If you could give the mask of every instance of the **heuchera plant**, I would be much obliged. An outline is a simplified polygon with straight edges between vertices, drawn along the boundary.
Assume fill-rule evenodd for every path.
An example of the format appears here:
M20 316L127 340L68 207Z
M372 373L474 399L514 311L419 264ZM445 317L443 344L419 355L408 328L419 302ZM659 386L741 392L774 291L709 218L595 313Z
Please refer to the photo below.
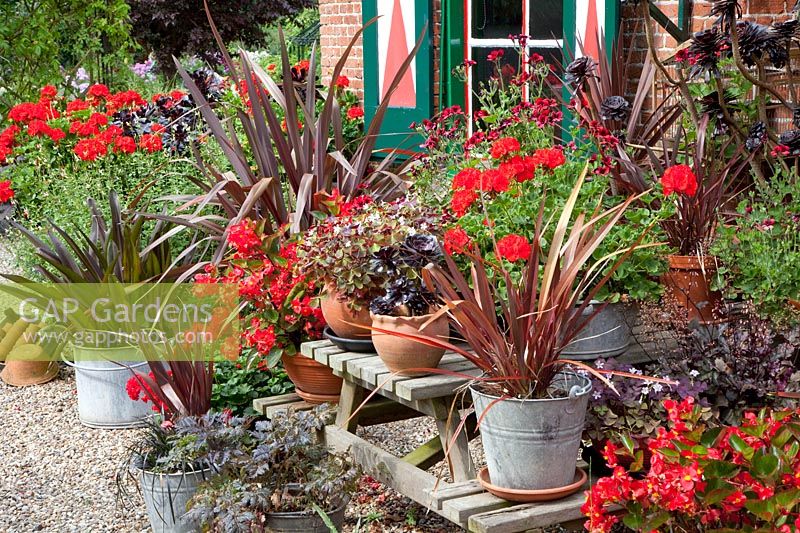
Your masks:
M205 267L205 273L197 274L195 281L201 283L233 283L238 285L240 298L245 303L241 316L245 323L242 345L255 349L266 361L269 367L274 366L283 354L294 355L303 341L319 339L325 323L320 310L316 304L316 297L320 286L296 269L298 244L287 239L287 232L265 235L263 224L247 219L231 226L228 238L229 256L221 266L210 264Z
M593 533L608 532L621 518L608 510L610 505L619 505L624 509L623 524L636 531L686 531L699 532L722 531L763 531L792 533L800 527L800 411L794 410L752 412L745 414L740 426L709 427L700 421L701 411L690 397L679 403L671 400L663 402L670 421L648 445L652 455L649 466L640 474L633 474L618 465L619 458L633 455L631 437L624 438L624 448L606 447L605 458L614 469L612 476L599 479L587 494L587 500L581 510L588 517L586 528Z
M334 289L356 309L369 305L373 299L384 296L388 283L399 278L418 279L426 255L431 255L433 251L422 253L431 243L428 237L437 235L441 224L441 217L433 210L411 200L403 199L388 203L373 203L369 196L361 196L346 202L341 195L334 193L323 203L330 214L309 230L297 246L298 272L303 272L311 282ZM412 246L419 248L415 253L408 249L401 255L401 250Z

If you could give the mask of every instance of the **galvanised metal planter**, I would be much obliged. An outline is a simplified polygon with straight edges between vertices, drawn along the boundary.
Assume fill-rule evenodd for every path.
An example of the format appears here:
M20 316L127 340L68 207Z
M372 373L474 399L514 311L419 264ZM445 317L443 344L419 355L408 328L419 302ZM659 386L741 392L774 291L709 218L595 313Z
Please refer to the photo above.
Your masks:
M187 533L197 531L196 525L181 518L187 513L187 504L197 491L200 483L209 479L212 474L211 468L189 472L182 472L171 474L156 473L145 470L140 470L139 477L140 486L151 526L154 533Z
M92 428L107 429L124 429L144 426L146 417L154 413L149 403L131 400L126 391L126 385L135 370L145 373L149 363L141 361L137 346L127 346L108 348L96 348L84 346L73 346L74 362L64 360L69 365L74 367L78 400L79 417L82 424Z
M588 378L571 372L562 372L557 375L552 386L565 392L564 398L526 399L508 399L491 404L499 398L480 391L473 384L470 388L477 417L481 420L480 431L492 484L508 489L539 490L563 487L573 482L575 476L577 457L592 385Z
M561 353L561 358L585 361L618 356L626 351L632 340L631 330L627 321L625 304L617 303L612 303L607 305L598 312L578 335ZM582 311L582 317L589 317L595 310L595 306L603 304L598 301L593 301Z
M278 533L329 533L331 530L325 523L320 515L313 511L306 512L267 513L264 525L267 531ZM326 514L331 521L336 527L336 531L341 531L344 524L347 500L345 500L335 509L331 511L326 510Z

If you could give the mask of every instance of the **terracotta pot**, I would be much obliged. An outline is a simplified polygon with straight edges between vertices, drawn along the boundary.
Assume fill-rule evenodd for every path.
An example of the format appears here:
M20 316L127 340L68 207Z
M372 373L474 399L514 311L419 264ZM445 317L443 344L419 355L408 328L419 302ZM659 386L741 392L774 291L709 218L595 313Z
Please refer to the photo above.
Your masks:
M13 352L6 361L4 368L0 374L0 378L6 383L13 386L25 386L43 384L57 377L59 370L57 361L41 360L42 348L36 345L22 345Z
M665 295L685 309L689 320L697 320L701 323L709 323L719 319L718 311L723 298L719 291L712 291L710 287L713 277L716 272L716 258L707 256L702 258L695 256L668 255L669 269L662 277L662 282L665 287Z
M342 378L335 376L331 368L301 354L297 353L293 356L283 355L281 359L288 376L295 385L297 394L309 403L338 402L342 384Z
M539 502L556 500L564 498L579 491L586 483L588 476L586 472L580 468L576 469L575 475L572 482L566 486L547 489L530 490L505 488L492 484L489 476L488 467L483 467L478 474L478 479L483 488L495 496L508 501L523 503Z
M376 352L391 372L403 372L403 375L423 375L429 373L424 371L409 372L405 370L412 368L436 368L444 354L444 349L430 346L408 339L388 334L384 334L372 331L372 339ZM409 334L422 334L431 336L444 340L449 340L449 322L446 315L441 316L421 330L422 326L431 318L432 314L416 317L397 317L372 314L372 327Z
M371 334L368 328L372 323L369 310L367 305L362 305L361 311L353 311L349 306L349 301L341 298L339 293L332 290L326 286L326 295L321 299L320 306L323 315L327 323L338 337L355 339L368 337Z

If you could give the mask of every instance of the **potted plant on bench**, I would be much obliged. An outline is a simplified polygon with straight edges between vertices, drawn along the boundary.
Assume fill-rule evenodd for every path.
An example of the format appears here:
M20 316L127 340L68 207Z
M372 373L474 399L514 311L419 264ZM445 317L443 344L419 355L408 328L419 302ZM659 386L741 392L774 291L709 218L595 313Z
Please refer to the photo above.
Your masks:
M453 326L472 349L467 350L428 335L405 335L411 338L461 354L485 373L470 386L489 468L479 476L488 489L511 499L554 499L578 490L586 476L576 471L576 462L591 386L586 371L598 373L580 362L559 359L563 347L568 345L593 317L583 315L583 310L608 280L616 267L627 255L623 249L597 262L591 259L593 253L636 196L606 211L572 216L586 173L585 169L566 201L546 250L541 242L545 232L544 203L539 211L526 264L519 277L512 277L499 261L494 263L467 249L462 249L471 270L469 279L463 275L452 256L444 256L449 269L433 268L424 273L427 282L443 299Z

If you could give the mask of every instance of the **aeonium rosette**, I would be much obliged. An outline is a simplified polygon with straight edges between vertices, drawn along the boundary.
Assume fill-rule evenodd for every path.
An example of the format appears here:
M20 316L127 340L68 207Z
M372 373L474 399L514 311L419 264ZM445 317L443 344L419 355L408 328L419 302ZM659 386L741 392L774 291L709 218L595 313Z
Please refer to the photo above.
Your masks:
M319 287L295 270L297 259L297 244L289 239L287 232L280 231L271 235L265 235L262 225L248 218L228 228L229 255L221 266L207 265L205 273L195 276L196 283L233 283L238 285L240 299L245 303L242 311L243 331L242 346L255 349L259 355L265 358L268 366L273 366L283 354L292 355L296 353L302 341L320 339L325 323L316 301Z

